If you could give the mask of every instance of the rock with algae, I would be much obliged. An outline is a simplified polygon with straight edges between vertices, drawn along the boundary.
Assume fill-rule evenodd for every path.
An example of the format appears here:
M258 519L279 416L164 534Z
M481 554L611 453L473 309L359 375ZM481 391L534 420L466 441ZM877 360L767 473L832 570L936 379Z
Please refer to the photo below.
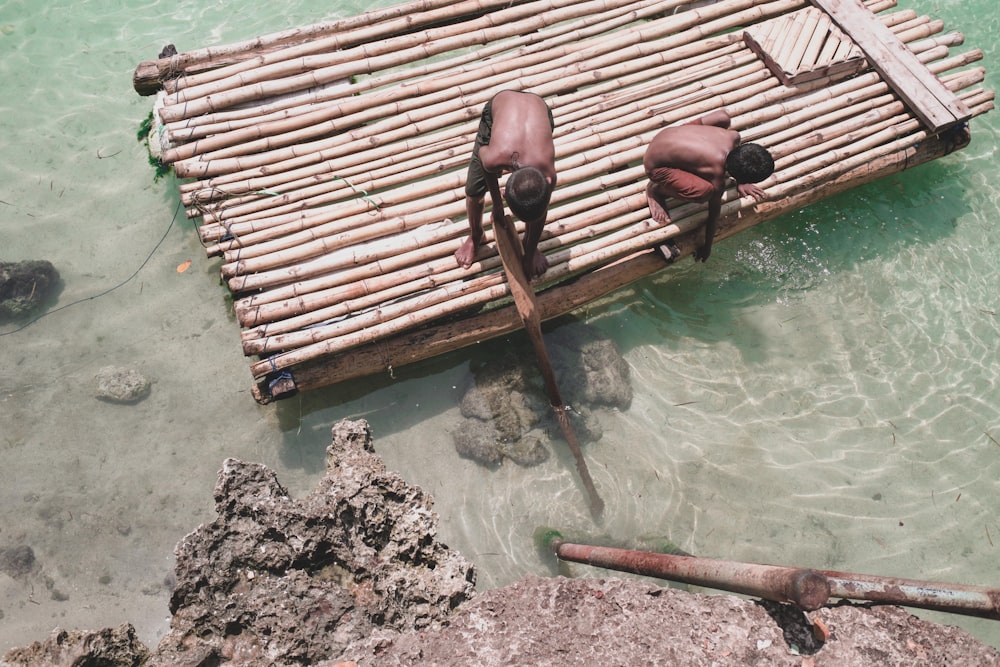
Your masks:
M452 433L455 448L459 454L488 466L496 466L509 459L521 465L535 465L547 459L550 452L546 444L552 437L561 437L561 429L544 389L533 352L525 348L508 350L501 356L473 365L473 379L461 402L461 413L466 418ZM628 365L611 341L592 328L574 322L546 334L546 343L563 399L569 403L567 415L580 443L599 440L603 431L592 407L598 406L627 409L632 397Z
M0 262L0 321L21 320L39 310L44 303L54 295L60 280L59 274L51 262L44 260L28 260L20 262Z

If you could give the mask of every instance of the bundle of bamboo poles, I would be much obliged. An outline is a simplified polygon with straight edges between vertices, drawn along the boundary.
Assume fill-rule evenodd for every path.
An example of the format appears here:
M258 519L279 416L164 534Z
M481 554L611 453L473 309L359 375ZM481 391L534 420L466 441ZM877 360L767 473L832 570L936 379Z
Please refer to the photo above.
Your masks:
M725 107L744 140L764 144L776 158L776 172L765 184L768 202L741 201L732 189L724 198L720 238L853 185L941 155L963 140L929 134L881 75L869 69L847 79L816 78L799 85L784 85L743 42L743 29L808 7L807 0L724 0L692 8L680 0L436 0L428 0L312 27L303 36L281 33L233 48L184 54L139 69L185 73L164 81L157 103L162 156L182 179L181 194L209 255L221 257L221 272L234 294L245 354L260 358L251 364L258 401L281 396L272 379L292 370L296 388L311 388L395 366L510 331L518 324L491 237L471 269L460 269L452 255L467 233L464 198L465 170L483 104L502 89L521 89L541 94L554 111L558 180L541 245L550 269L536 287L546 320L666 265L652 249L672 241L686 255L705 216L705 206L679 203L670 209L672 224L660 226L648 218L641 159L655 132ZM872 0L867 6L976 116L992 109L993 93L978 87L984 77L979 50L950 55L963 38L928 17L894 9L893 0Z

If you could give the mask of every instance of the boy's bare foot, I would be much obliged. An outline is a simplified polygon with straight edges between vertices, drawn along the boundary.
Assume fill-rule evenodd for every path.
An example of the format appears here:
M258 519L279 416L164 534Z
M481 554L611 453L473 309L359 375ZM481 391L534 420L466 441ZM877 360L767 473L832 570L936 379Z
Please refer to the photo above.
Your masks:
M536 251L530 262L526 259L524 263L524 269L529 280L543 275L547 271L549 264L547 259L543 253Z
M650 216L659 224L670 224L670 218L665 206L665 200L656 190L656 186L651 182L647 187L646 191L648 207L650 212Z
M458 250L455 251L454 256L461 267L468 270L474 262L480 243L476 243L470 235L463 243Z

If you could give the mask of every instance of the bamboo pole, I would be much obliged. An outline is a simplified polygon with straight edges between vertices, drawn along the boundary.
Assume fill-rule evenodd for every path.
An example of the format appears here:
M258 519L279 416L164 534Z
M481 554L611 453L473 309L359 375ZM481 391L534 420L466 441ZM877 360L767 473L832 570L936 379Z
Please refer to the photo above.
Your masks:
M673 35L657 47L660 52L723 30L739 26L742 22L801 5L804 0L778 0L763 6L751 7L732 15L724 15L725 6L753 5L753 0L725 0L720 3L665 19L651 22L641 29L626 32L620 37L599 40L597 45L568 59L564 58L554 60L540 76L558 86L563 84L551 73L562 67L579 66L580 59L610 54L620 60L643 55L644 49L635 45L654 40L662 34ZM196 160L181 161L174 164L175 172L182 177L200 177L257 166L302 153L313 153L377 135L381 137L388 134L387 140L398 138L397 132L403 127L405 135L415 131L427 131L453 122L467 113L469 104L478 105L488 99L490 91L480 98L462 100L457 104L427 107L421 114L409 114L404 118L383 120L360 131L353 131L325 140L295 147L296 152L287 153L279 149L273 151L267 150L267 142L253 142L252 150L266 151L260 154L235 157L222 157L211 153L202 155ZM535 88L534 82L521 78L525 88ZM682 33L673 34L678 28L688 26ZM715 17L719 17L699 23L700 19ZM459 116L448 115L449 110Z
M504 0L480 0L461 2L450 0L437 0L434 4L427 3L423 8L406 6L391 8L379 19L377 13L371 12L364 14L352 21L342 21L319 30L313 29L306 39L280 49L268 50L261 55L178 80L169 92L187 91L187 96L177 96L181 101L202 95L229 89L219 81L228 81L240 86L254 79L250 72L261 71L270 66L318 54L343 51L363 44L384 41L388 38L406 34L423 25L430 25L458 17L486 13L496 8L511 5Z
M450 77L426 76L449 68L448 61L405 71L408 79L423 73L423 84L386 90L374 95L355 95L344 100L343 104L327 105L302 113L286 116L269 123L257 123L252 126L217 135L199 143L197 152L206 153L227 147L246 144L248 140L310 128L324 128L324 124L342 116L367 112L369 116L378 114L372 106L392 104L401 105L394 113L427 106L413 102L413 98L426 95L428 89L447 97L454 96L452 89L462 83L474 82L482 74L483 64L474 70L467 68ZM539 46L548 46L548 52L556 44L565 43L564 50L570 51L577 47L569 38L587 33L586 27L607 14L587 14L589 8L608 7L605 0L592 0L560 11L552 19L584 17L579 24L583 29L560 36L545 34L546 42L540 42L542 36L536 30L548 16L531 17L532 25L515 35L520 43L533 44L535 48L520 51L519 57L513 60L506 58L492 58L488 67L501 71L510 71L518 67L519 62L540 62L548 56ZM193 148L180 147L165 155L165 160L172 162L191 157ZM652 0L645 0L638 9L628 9L629 16L640 16L651 12ZM378 63L370 62L366 66L372 73L381 68ZM471 54L458 57L462 63L471 60ZM499 50L497 46L487 46L488 51L480 57L489 56L489 50ZM623 10L616 6L612 16L620 14ZM504 26L503 31L516 30L516 26ZM352 55L344 55L343 59L353 63ZM625 21L621 16L616 16L618 25ZM185 114L192 107L189 101L185 106ZM441 46L442 53L454 49ZM265 82L270 89L275 82ZM476 40L490 38L488 34ZM382 86L386 82L371 82ZM313 129L313 133L320 134L319 129ZM258 72L262 78L266 73Z
M192 90L188 89L165 99L161 115L164 121L169 122L264 98L310 88L436 56L457 49L466 48L537 31L547 26L547 12L570 6L566 13L578 11L581 4L573 0L542 0L534 3L511 6L497 12L495 16L486 16L451 26L429 29L424 32L398 36L335 52L325 57L304 56L295 73L275 72L279 78L270 79L273 70L263 66L251 77L238 75L231 80ZM592 0L606 7L607 1ZM677 5L681 0L670 0Z
M304 41L308 41L324 35L335 34L398 17L418 14L436 6L452 4L453 0L419 0L382 9L369 11L359 15L273 33L248 40L225 45L192 50L169 57L140 63L133 77L134 84L139 94L152 94L167 80L177 73L217 69L222 66L247 59L260 50L273 50Z
M659 0L644 0L601 13L586 11L592 3L579 5L577 12L587 12L574 22L560 22L546 30L544 42L533 32L496 43L487 44L477 50L400 71L385 73L355 82L351 90L356 95L335 105L323 104L334 95L320 91L267 102L255 107L208 114L165 124L173 142L240 128L265 120L272 114L279 118L289 115L300 115L321 106L336 108L338 114L345 114L393 101L426 95L430 92L448 90L480 77L486 59L494 69L503 62L506 69L516 69L521 62L530 62L534 58L549 58L554 47L572 48L572 44L614 29L663 9ZM412 79L406 86L388 87L407 79ZM362 90L383 89L367 95L358 95ZM201 125L215 123L208 129ZM232 126L224 124L228 118Z

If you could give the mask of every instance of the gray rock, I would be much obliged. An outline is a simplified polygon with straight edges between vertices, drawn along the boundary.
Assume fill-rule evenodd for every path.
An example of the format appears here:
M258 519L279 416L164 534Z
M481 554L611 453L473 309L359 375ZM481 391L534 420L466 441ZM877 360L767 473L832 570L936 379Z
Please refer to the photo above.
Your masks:
M46 641L8 651L0 661L0 667L64 667L90 665L113 667L202 665L290 667L309 664L326 667L349 661L361 667L408 665L547 665L551 667L618 664L821 667L848 665L976 665L1000 667L1000 653L958 628L922 621L899 607L838 604L806 614L788 605L723 595L697 595L639 580L529 576L503 588L474 593L472 565L436 540L436 520L428 497L385 468L373 451L367 423L345 421L334 426L326 477L308 497L293 501L266 467L227 459L215 490L217 520L200 527L177 545L177 586L171 600L172 628L152 654L137 639L131 625L91 632L54 631ZM827 630L816 632L820 620Z
M533 349L527 348L508 348L502 355L472 366L473 378L460 404L462 415L467 418L452 434L455 447L459 454L490 466L497 466L505 456L521 465L536 465L548 458L552 438L563 439L562 431L544 390ZM627 409L632 399L628 365L612 342L595 329L578 323L571 323L545 335L545 340L562 398L570 404L570 423L580 443L595 442L601 438L603 430L592 408L599 406ZM542 433L540 437L521 442L533 430Z
M139 641L134 627L130 624L124 624L116 628L106 628L95 632L68 631L56 627L45 642L35 642L27 647L13 649L5 654L0 662L0 667L134 667L146 664L150 656L149 650Z
M135 369L108 366L99 370L95 377L97 387L96 396L99 400L121 404L131 404L139 402L148 396L151 390L151 383Z
M4 572L13 578L18 578L30 574L36 565L36 560L32 547L25 545L18 545L16 546L0 548L0 572Z

